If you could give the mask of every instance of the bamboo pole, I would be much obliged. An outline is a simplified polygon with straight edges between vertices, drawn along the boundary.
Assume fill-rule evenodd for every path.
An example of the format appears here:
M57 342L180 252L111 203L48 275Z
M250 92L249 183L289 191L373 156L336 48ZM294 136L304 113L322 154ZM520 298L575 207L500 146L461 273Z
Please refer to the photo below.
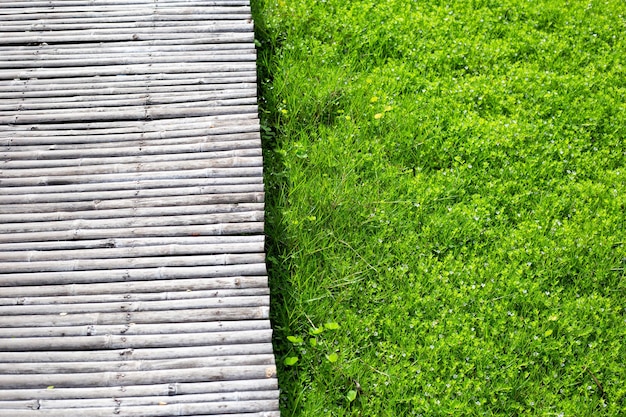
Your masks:
M93 303L143 302L148 301L183 300L201 298L215 298L264 296L269 295L269 288L245 288L243 289L199 290L192 291L190 290L181 291L129 294L130 293L119 294L76 296L40 297L30 297L0 298L0 306L20 308L15 306L31 305L48 306L60 304ZM3 337L19 337L19 333L24 337L33 333L33 329L23 329L23 333L13 331L7 332L0 328L0 334L4 334L9 335ZM40 328L35 329L43 336L50 336L51 329ZM95 332L87 333L85 331L79 335L87 335L96 334ZM67 333L63 332L61 336L71 336L69 329ZM180 332L185 333L185 326L181 324ZM168 333L161 329L158 333ZM128 334L126 329L122 332Z
M117 74L96 74L68 75L58 74L54 77L41 79L25 76L0 81L0 88L11 90L16 87L26 87L30 90L47 90L49 85L53 89L60 89L55 86L72 86L77 87L91 85L97 87L136 86L146 83L153 85L205 84L234 84L240 82L247 82L252 83L256 82L256 72L250 69L242 69L238 71L219 71L203 68L193 68L196 72L167 71L167 67L160 72L137 72L133 73L121 72Z
M171 39L151 39L145 40L136 39L124 41L115 41L114 46L130 46L135 45L139 47L144 46L172 46L205 45L209 44L216 45L222 45L227 48L234 44L246 44L250 47L254 47L254 38L250 36L244 36L240 33L229 35L216 33L199 37L179 38ZM100 40L92 40L92 41L76 43L67 43L53 44L53 47L71 50L91 45L95 45L114 44ZM36 44L24 44L0 45L0 51L14 50L16 49L27 50L47 48L51 46L46 42ZM2 18L0 15L0 22Z
M267 288L267 277L254 275L255 274L261 275L265 273L264 264L257 264L252 267L247 264L231 268L224 273L214 273L205 277L197 273L190 274L196 278L187 278L184 274L160 280L156 278L151 282L148 277L145 281L115 282L100 283L96 282L69 284L45 282L35 282L33 286L22 286L2 287L2 297L12 297L23 300L27 297L52 297L89 296L100 295L104 297L108 295L150 293L158 292L203 291L253 289ZM248 276L232 274L232 270L236 270ZM225 276L229 274L234 276Z
M219 143L225 144L230 143L231 149L236 149L239 142L260 141L260 133L257 125L258 120L242 119L241 125L231 127L227 126L222 128L216 127L203 129L160 131L141 133L110 133L111 141L104 141L107 135L101 135L96 132L86 132L82 135L77 131L75 135L61 136L52 136L47 132L42 132L41 137L34 134L30 137L23 135L16 135L11 138L0 138L0 152L24 152L33 151L48 154L48 151L65 151L84 150L88 156L94 150L101 149L102 155L113 150L103 148L134 148L149 152L153 147L178 145L193 146L213 146L220 147Z
M226 104L231 103L229 100L256 98L256 88L244 89L238 88L234 89L205 91L172 91L165 93L156 93L147 88L137 93L128 94L120 93L109 95L92 95L87 91L81 96L72 95L64 97L60 95L56 97L46 98L41 97L36 99L20 97L11 99L5 99L0 106L0 111L35 110L39 107L52 109L54 104L61 104L65 106L74 105L97 107L115 104L120 105L154 104L152 105L197 101L222 101ZM235 100L232 104L239 103Z
M168 85L161 86L146 82L133 85L119 87L95 84L91 85L57 85L58 89L53 90L53 85L47 86L45 90L29 89L25 86L17 86L17 88L0 88L0 97L5 103L13 105L20 104L34 104L37 98L46 104L56 99L63 102L80 101L86 101L88 95L92 100L105 101L139 98L166 99L168 94L174 95L178 98L198 96L203 95L207 98L225 95L242 95L244 90L251 91L256 95L255 85L249 82L218 84L204 84Z
M228 402L217 402L182 404L171 404L167 403L160 405L129 407L113 406L101 408L97 407L77 408L72 410L77 415L89 417L109 417L114 414L123 417L144 417L148 415L152 417L192 416L204 417L280 417L279 404L277 400L236 401ZM33 417L37 416L54 417L67 417L67 410L16 410L12 411L12 417Z
M71 326L49 327L28 327L22 328L0 329L0 337L5 338L40 337L47 337L102 336L110 334L121 335L151 335L185 333L202 333L233 332L249 330L264 330L271 329L270 322L266 320L250 320L246 321L191 322L164 324L137 324L133 323L127 324L96 326ZM265 288L259 288L246 290L242 289L234 291L243 292L268 290ZM0 353L0 363L4 362ZM221 290L222 294L229 290Z
M258 183L209 186L195 186L185 187L185 182L178 182L179 187L173 188L141 189L135 188L134 190L129 186L125 189L119 190L115 189L106 191L82 192L75 192L70 195L66 195L62 193L51 193L44 188L41 193L35 194L23 194L11 195L7 193L6 195L0 195L0 204L19 204L50 203L104 200L110 200L134 198L148 198L178 196L185 196L215 194L231 194L255 192L263 192L263 184ZM0 224L0 234L4 226ZM11 228L15 226L7 226Z
M114 313L123 312L131 315L147 312L204 309L235 308L266 306L270 304L268 295L258 296L235 296L216 298L211 295L207 298L190 298L129 302L131 301L104 303L83 302L66 304L52 304L42 305L34 304L14 306L0 306L4 320L10 320L9 317L22 317L26 315L40 315L44 316L57 315L65 316L66 315L86 313ZM20 326L17 318L10 327L30 327L26 325ZM127 323L134 322L128 319Z
M35 58L45 55L53 59L60 57L72 58L82 54L86 56L122 54L127 53L133 55L154 55L172 53L177 53L184 57L185 51L189 54L234 54L244 52L256 54L255 44L251 41L239 42L235 40L231 42L217 43L206 41L201 38L186 39L131 41L122 41L110 43L97 41L89 42L50 45L46 43L4 46L0 44L0 53L7 56L7 59L13 59L20 56ZM28 82L28 79L3 80L3 84L10 85ZM37 79L33 79L34 84L38 84Z
M7 147L6 151L13 150L29 149L20 146L36 146L30 149L42 149L40 145L48 145L45 149L49 150L62 149L77 149L81 147L101 147L135 146L178 143L200 143L256 139L260 138L259 131L259 121L256 115L250 114L244 114L237 118L229 118L223 117L216 120L208 120L204 117L199 117L200 121L196 122L189 118L189 126L180 125L179 119L162 120L143 122L145 131L139 131L141 126L120 122L122 126L115 128L99 127L95 123L93 129L87 128L83 130L73 129L55 130L52 126L45 130L31 130L30 134L16 125L14 131L0 131L0 146ZM161 142L169 139L178 139L178 142Z
M209 187L226 186L230 185L234 186L241 185L262 184L262 178L258 177L234 177L230 178L201 178L189 179L175 183L165 180L150 180L131 182L111 183L75 184L42 186L35 186L7 188L3 189L4 196L14 196L32 194L40 194L38 193L53 195L61 193L76 193L113 190L146 190L165 189L175 187Z
M271 365L254 365L252 366L235 366L208 368L179 369L148 371L131 371L122 373L114 372L104 372L69 374L42 374L34 378L30 375L0 375L0 386L10 386L14 389L20 389L25 388L29 389L50 386L57 388L90 387L149 384L184 382L200 382L222 380L231 380L275 378L275 367ZM75 415L83 415L79 413Z
M251 141L260 142L259 128L244 118L240 127L229 129L230 131L241 130L242 132L229 133L223 128L215 128L158 132L111 134L112 139L108 142L103 142L104 138L92 131L90 136L86 131L84 136L78 135L66 136L41 136L21 137L17 135L10 139L0 137L0 152L14 152L12 159L29 159L28 154L22 154L17 152L37 152L37 159L46 159L47 155L55 156L53 151L68 151L67 156L72 157L71 152L74 151L76 155L86 155L86 157L101 155L124 156L124 151L131 155L132 149L146 153L158 153L159 147L166 147L162 153L170 153L170 146L178 146L182 150L184 146L192 148L222 150L243 148ZM55 138L57 143L47 144L35 144L39 142L55 142ZM199 134L206 131L211 132L204 135ZM80 150L84 150L84 154L78 154ZM188 136L196 132L197 136ZM5 158L9 159L8 153Z
M247 22L253 19L250 10L228 10L220 11L216 9L200 8L179 8L163 11L155 10L151 11L138 9L133 15L125 11L89 12L84 12L80 14L70 13L46 13L19 15L3 15L0 21L9 23L17 29L21 27L27 30L39 30L52 24L65 25L70 25L78 23L109 23L132 22L177 22L202 21L234 21Z
M175 215L190 215L263 211L264 203L244 203L211 203L186 206L179 206L175 205L158 207L124 208L118 208L92 211L94 210L62 212L0 214L0 222L12 223L29 222L50 222L68 220L111 219L126 217L153 217ZM100 245L118 245L122 239L109 238L105 240L100 240L95 243L88 241L63 241L57 242L57 246L50 246L51 242L38 242L34 241L22 242L13 242L7 245L0 242L0 251L39 250L46 250L52 247L57 249L84 247L103 247ZM168 237L153 238L143 237L141 241L160 242L169 242ZM140 244L138 240L131 239L136 245ZM179 241L184 241L184 237L178 236ZM210 235L205 238L214 238Z
M137 6L149 7L149 11L158 9L167 10L177 7L197 7L222 6L237 6L244 7L249 6L249 1L245 0L213 1L189 1L167 2L159 1L158 5L152 0L129 2L131 1L119 2L113 2L110 0L100 0L98 3L88 0L86 1L64 2L61 4L52 4L48 1L36 2L7 2L2 4L3 8L2 14L6 14L10 15L14 13L25 14L37 13L41 11L48 11L56 13L62 12L73 11L84 13L85 10L95 12L95 11L102 12L109 10L118 10L127 12L135 11ZM16 11L11 9L16 7Z
M266 274L264 262L256 264L223 265L188 267L177 267L163 266L156 268L112 270L111 271L101 270L85 272L81 271L46 272L34 274L16 274L0 275L0 287L40 285L86 284L105 283L117 283L127 281L149 281L198 278L219 278L243 276L257 276ZM3 294L8 294L8 288L2 288Z
M52 113L57 114L68 108L88 114L95 112L99 113L111 111L110 107L123 107L124 111L117 110L114 114L120 114L124 118L130 118L134 120L149 119L156 117L161 113L187 114L183 109L192 108L200 115L205 115L198 112L198 107L205 107L212 114L234 114L231 109L236 106L252 106L242 112L248 112L256 106L256 97L228 98L212 97L208 95L180 95L174 94L168 98L158 99L153 103L151 94L144 94L143 97L126 99L122 97L118 99L91 97L92 101L82 101L60 100L56 103L52 102L40 103L43 105L37 105L32 99L21 103L16 102L12 104L1 105L0 115L10 116L15 112L19 112L21 116L28 115L39 115L43 122L45 122L45 115Z
M240 330L233 332L201 333L181 333L150 335L98 335L65 337L33 337L11 338L2 340L1 351L16 352L24 351L29 352L54 350L55 351L80 350L127 349L187 347L198 346L267 343L272 340L272 329L263 330ZM0 374L27 373L26 369L14 364L7 366L0 365ZM97 365L88 365L83 367L79 364L60 371L63 373L70 373L72 367L78 372L88 372L97 371ZM129 365L124 369L118 365L119 370L148 370L147 367L137 367L146 362L140 361L128 361ZM47 373L44 368L37 367L34 373ZM109 367L102 364L100 368L107 371ZM232 362L224 366L233 366L237 364ZM212 363L204 366L218 366L218 364ZM8 369L13 368L17 370L12 372ZM48 370L55 369L51 365ZM137 369L131 369L134 365Z
M134 158L125 162L115 163L115 157L109 165L105 164L63 167L37 168L36 172L38 176L55 177L70 177L86 175L105 174L135 173L155 171L159 172L185 170L194 170L206 168L251 167L263 166L259 150L216 151L219 156L211 159L207 154L201 154L202 159L176 160L170 161L142 162L143 157ZM24 169L0 169L0 176L8 181L15 178L27 178L32 177L34 171L30 168ZM222 152L226 152L227 157L221 157ZM4 180L0 184L5 184ZM245 155L251 153L253 155Z
M125 33L119 33L114 30L109 31L105 30L101 30L96 33L88 31L65 31L60 34L48 34L44 33L40 35L35 34L28 35L8 33L7 37L0 37L0 45L40 43L85 42L110 42L140 40L159 40L163 39L170 40L184 39L185 40L201 35L207 40L214 42L230 43L253 42L253 36L246 27L233 28L231 32L227 32L226 29L210 27L197 27L195 28L181 28L180 30L142 31L138 29ZM7 76L3 72L0 72L3 78ZM206 39L207 35L211 38Z
M33 400L2 402L0 408L27 409L37 409L41 410L65 408L78 408L87 407L94 408L98 407L123 406L144 406L162 403L167 403L171 404L178 403L220 402L233 401L269 400L278 398L278 389L274 390L268 390L244 391L225 393L193 394L171 398L171 396L133 397L126 397L122 400L118 398L108 398L46 401L47 400Z
M87 113L98 112L98 116L102 117L102 112L110 112L112 107L128 109L133 106L139 106L143 116L124 116L125 118L138 119L154 117L150 109L157 106L165 108L174 105L177 109L204 107L213 114L232 114L229 106L256 106L256 96L237 98L214 98L208 95L198 96L172 94L170 97L153 99L151 94L146 94L142 97L126 99L122 97L114 98L89 97L92 101L72 100L47 101L37 102L37 100L31 100L0 105L0 116L4 113L10 115L18 111L23 115L28 113L39 114L44 110L45 114L62 110L69 110ZM223 111L219 111L219 107L224 107ZM126 110L121 114L128 114ZM105 117L111 117L108 113ZM119 109L114 111L118 113Z
M64 77L71 77L129 75L160 74L164 72L178 74L203 73L224 73L250 71L255 71L255 62L238 62L237 65L233 65L220 63L188 63L184 65L158 64L111 65L102 67L79 67L59 69L47 68L24 70L0 70L0 80L12 80L18 78L33 78L44 79ZM72 41L79 41L79 39L75 39Z
M76 56L70 58L60 59L45 59L45 57L34 60L4 60L0 61L0 69L16 69L39 68L44 64L46 68L80 67L87 66L101 66L116 65L151 64L203 62L212 63L220 62L227 63L250 62L256 59L255 54L241 54L224 55L220 54L189 54L182 56L175 54L155 54L134 56L126 54L122 56L89 56L80 58Z
M132 15L125 11L91 12L84 12L79 15L74 13L46 13L19 15L3 15L0 21L9 22L17 29L21 27L32 31L46 27L51 24L70 25L77 23L109 23L132 22L177 22L200 21L248 21L252 19L251 10L228 10L220 11L215 8L211 9L205 8L181 8L162 11L156 9L152 11L137 9Z
M0 33L4 33L10 44L12 38L23 36L25 28L27 36L44 36L60 34L67 36L81 37L87 33L92 36L105 35L113 33L118 34L132 34L181 32L185 33L242 32L252 31L252 23L242 19L231 21L224 21L218 20L214 21L206 20L177 22L176 21L126 22L119 24L96 24L90 25L76 24L70 26L54 24L44 26L39 29L31 28L26 28L22 25L8 24L2 26Z
M220 345L185 347L153 348L135 349L118 349L83 351L42 351L32 352L28 351L16 352L0 352L0 360L4 363L38 362L42 363L63 362L102 361L106 362L123 360L132 361L204 357L213 357L229 355L249 355L266 354L271 352L271 343L266 342L262 343L250 343L235 345ZM188 388L178 387L176 394L200 393ZM40 397L49 398L56 398L49 394ZM80 398L90 398L88 395ZM0 398L3 396L0 389ZM133 396L130 392L127 396Z
M171 7L182 4L189 5L195 4L205 6L242 6L250 3L246 0L210 0L204 1L182 0L167 0L163 1L147 0L137 0L133 1L127 0L97 0L97 4L95 0L61 0L64 7L71 6L87 6L80 9L96 7L96 6L127 5L140 5L145 4L150 7ZM57 11L60 5L52 0L37 0L29 1L25 0L23 1L7 1L2 5L6 8L21 8L26 6L44 8L50 8Z
M155 246L150 246L115 248L83 249L43 251L22 251L0 252L0 263L17 262L65 261L83 259L113 259L117 258L195 255L208 255L227 254L258 253L263 252L264 244L260 242L223 244L219 245L185 245L175 244Z
M137 239L135 238L115 238L95 240L71 241L45 242L19 242L15 244L5 245L0 245L0 253L7 252L17 254L21 251L29 250L34 252L55 250L59 251L75 249L97 249L101 250L113 248L139 248L147 246L180 245L197 245L212 246L227 245L239 243L245 244L252 243L264 243L264 235L245 235L239 236L235 235L233 236L202 236L184 237L180 236L172 237L146 237ZM200 209L209 213L217 211L209 205L207 206L200 206ZM254 210L256 208L262 210L262 204L252 204ZM243 207L240 211L247 211Z
M51 96L68 94L74 94L74 90L82 90L91 91L95 93L106 93L115 89L133 89L140 92L150 91L151 88L161 88L166 91L176 91L175 87L182 86L197 87L198 92L204 89L223 89L227 88L234 89L240 86L256 83L256 74L246 71L244 72L218 73L212 74L208 73L200 74L194 79L188 74L147 74L143 76L129 75L93 77L56 78L47 84L39 83L32 79L22 80L14 80L0 84L0 91L5 96L13 97L17 95L24 95L25 97L29 94L34 97L39 94Z
M83 99L81 96L89 95L107 97L107 96L139 94L170 94L177 93L181 94L189 92L203 92L206 94L212 94L229 91L232 92L242 90L251 90L255 91L256 85L252 83L248 82L217 84L205 84L193 83L191 80L187 83L183 84L182 82L177 85L158 85L158 83L152 82L125 83L129 85L111 86L95 84L90 85L70 84L58 85L55 91L55 84L49 84L45 90L35 90L27 88L27 85L20 85L0 86L0 98L5 99L20 97L15 100L23 100L36 98L43 99L67 98L73 97L77 99Z
M51 401L39 400L40 409L77 408L89 406L90 407L103 407L110 406L118 403L123 406L142 406L158 404L163 402L168 403L213 402L238 401L263 400L278 399L278 389L258 390L252 391L245 391L239 390L234 392L191 394L172 398L172 396L130 397L124 397L122 401L118 398L87 399L83 400L63 400ZM25 401L16 408L27 408L31 406L35 400Z
M7 85L0 85L0 97L17 101L32 98L52 99L57 96L64 99L73 97L77 99L85 95L105 96L121 94L140 94L153 93L157 94L170 93L184 94L189 92L220 93L224 91L255 90L256 85L250 82L226 83L221 84L211 83L201 83L192 79L186 80L137 80L133 82L123 82L111 80L111 83L91 83L86 85L79 83L67 83L55 84L54 81L47 85L50 89L46 90L44 85L13 82Z
M221 168L215 168L193 169L177 171L164 171L132 172L117 174L108 174L82 175L77 177L57 176L45 176L18 178L4 178L0 177L0 186L5 187L44 185L82 184L89 183L131 181L156 180L172 179L172 181L190 178L208 178L229 177L242 176L240 177L252 176L257 177L262 175L262 166L241 166ZM226 198L219 201L214 201L214 203L251 202L257 202L263 200L250 201L237 199L230 201ZM87 209L97 209L100 202L95 202ZM7 213L6 208L0 208L0 213ZM8 211L10 212L20 212L19 211Z
M223 141L212 140L208 141L204 138L199 138L195 141L183 144L163 145L158 142L148 145L145 140L134 143L117 143L117 147L105 148L101 147L85 148L78 145L71 149L47 149L37 145L31 149L19 146L10 148L0 153L0 158L8 162L23 160L37 161L73 159L81 158L86 159L94 159L100 157L122 157L156 155L191 154L199 153L211 155L216 152L230 151L248 149L261 149L261 141L258 135L250 135L253 139L246 139Z
M70 350L90 350L140 348L175 347L182 347L255 343L266 343L271 341L272 329L263 330L241 330L230 332L200 333L181 333L150 335L100 335L65 337L30 337L1 339L0 350L12 352L19 351L47 351ZM0 365L0 375L11 372ZM91 372L94 368L87 370L75 370L79 372ZM42 373L43 369L36 368L34 373ZM138 365L143 362L131 362L131 365ZM139 368L127 370L147 370ZM82 364L78 364L75 368L80 368ZM69 369L61 372L72 372ZM226 366L236 365L232 363ZM216 366L216 364L210 365L205 366Z
M229 114L239 114L243 113L258 114L257 105L243 105L223 106L219 105L211 107L206 107L203 102L197 102L188 107L160 105L156 106L140 106L125 108L116 108L112 109L103 107L88 109L73 109L70 113L65 110L31 111L22 111L13 115L0 115L0 123L11 124L46 123L71 122L82 120L90 121L111 120L149 120L169 118L222 115Z
M245 263L256 263L264 261L264 253L222 253L224 254L203 255L169 256L162 258L133 258L129 257L105 259L84 259L49 261L11 262L0 262L0 273L36 273L46 271L87 271L109 269L146 268L157 267L165 265L175 267L203 266L214 265L225 265Z
M255 192L204 194L185 196L179 196L175 195L171 196L163 195L154 197L102 200L61 202L6 205L0 207L0 214L43 213L47 213L57 211L80 211L134 208L189 206L208 204L260 203L264 202L264 196L263 192L259 191Z
M163 44L157 41L134 41L130 42L124 42L108 43L100 42L52 45L46 44L7 46L0 46L0 51L7 60L12 60L28 58L35 59L55 59L74 58L78 55L95 56L110 56L123 53L132 56L142 56L169 53L176 54L181 57L185 57L191 54L209 53L218 55L249 54L256 54L256 49L254 43L247 42L237 43L223 43L219 44L211 43L170 44ZM125 17L132 19L133 15Z
M100 142L105 138L100 138L96 135L90 136L43 136L27 138L0 139L0 152L42 152L38 159L45 159L42 155L50 155L49 151L73 151L82 150L86 156L101 154L106 155L122 154L131 150L123 148L133 148L147 153L158 150L158 147L180 146L221 149L219 147L234 149L241 148L252 141L260 142L260 135L256 126L247 124L236 129L245 131L238 133L211 133L200 136L190 136L184 131L156 132L149 132L144 135L140 133L131 133L115 135L109 135L113 138L108 142ZM36 141L53 142L57 139L58 143L49 145L47 144L33 145ZM163 148L165 154L169 148ZM94 138L93 142L88 139ZM10 159L20 159L14 157Z
M91 122L91 121L60 123L21 125L14 125L10 126L0 125L0 137L8 137L37 135L40 131L45 135L63 136L69 134L83 134L87 131L92 134L140 133L146 133L167 130L183 130L219 127L228 127L233 128L232 124L246 121L258 123L258 115L244 113L242 114L184 117L160 120L136 120L100 121Z
M116 128L105 127L109 122L90 123L94 128L76 129L69 127L65 129L54 129L54 125L42 125L40 129L32 129L30 136L24 128L30 125L14 125L12 131L0 130L0 145L12 147L6 150L20 150L19 146L30 146L49 145L44 149L74 149L81 145L87 147L104 146L114 141L118 147L118 142L126 142L130 144L121 143L121 146L136 146L144 143L153 144L166 143L159 141L169 139L182 139L179 143L186 143L239 140L245 138L249 139L249 134L256 134L255 139L260 137L258 116L254 114L242 114L238 115L206 116L188 119L189 126L185 126L180 123L181 118L146 121L140 121L144 126L142 133L140 124L135 124L130 121L119 121L120 126ZM67 144L75 147L64 148ZM111 137L110 142L104 139Z
M162 311L132 312L111 313L105 312L71 314L63 315L59 313L51 315L33 315L0 317L0 324L5 327L35 327L40 326L47 327L77 325L85 325L129 323L176 323L189 317L197 321L240 320L269 319L269 307L266 305L256 306L212 308L198 309L182 309ZM72 346L68 346L69 350L75 350Z
M256 96L256 89L250 88L246 90L239 88L203 91L197 89L192 91L177 91L173 88L167 93L154 93L148 87L140 89L136 93L128 94L121 92L105 95L99 94L91 95L87 90L82 96L70 95L64 96L65 92L60 92L56 98L56 102L66 105L75 104L92 101L100 104L89 104L94 107L98 107L118 103L122 105L134 105L146 103L153 105L196 101L200 102L240 99L247 99ZM17 97L4 100L2 106L2 111L13 110L36 110L36 104L50 108L54 101L54 97L41 97L36 100L32 98Z
M28 375L85 373L98 372L116 372L149 371L175 369L205 368L212 367L243 366L274 365L273 355L269 354L262 355L235 355L211 357L156 360L146 361L120 361L98 362L76 362L32 363L6 364L0 363L0 373L9 375L20 374ZM263 338L272 337L267 334L263 334Z
M78 158L46 159L12 159L10 154L0 154L8 156L0 172L7 177L11 177L10 173L15 171L34 170L44 175L60 175L66 169L77 168L82 173L90 173L92 168L101 171L110 172L103 166L112 167L129 164L144 165L149 164L183 162L191 163L200 160L204 161L211 160L225 160L229 159L259 157L263 155L260 147L248 147L228 150L201 151L160 154L152 153L148 154L142 153L131 156L124 156L82 157L77 154ZM83 175L79 173L70 175Z
M157 56L163 54L172 54L183 58L197 54L231 55L240 54L257 54L253 44L247 43L208 44L174 45L161 45L156 43L146 44L138 44L134 42L130 44L124 43L116 43L112 44L100 43L69 45L44 45L13 47L0 47L4 60L11 61L29 59L37 59L42 61L74 58L78 56L97 57L110 57L122 54L133 57L146 56Z
M91 168L100 169L101 164L116 167L122 164L136 164L140 165L169 162L189 162L199 160L217 160L222 159L260 157L262 153L260 146L252 147L238 147L232 146L227 150L206 150L202 151L169 153L164 154L139 152L128 156L121 156L83 157L77 154L75 158L45 159L13 159L10 154L5 154L8 158L2 166L5 176L11 170L36 170L45 175L46 170L51 169L61 173L64 168L75 168L82 167L81 172L89 173ZM82 174L69 174L73 176Z
M216 19L206 19L212 15L205 14L205 18L201 19L198 15L197 19L181 21L168 19L155 20L151 15L145 15L144 20L138 19L130 20L126 20L122 22L90 22L86 23L78 18L69 22L65 20L61 22L46 22L40 19L32 23L24 22L4 24L0 27L0 33L14 33L27 32L30 34L42 34L55 31L62 32L70 32L79 34L86 30L105 33L114 29L123 33L127 31L135 31L144 32L147 28L151 31L160 31L164 29L177 28L182 28L186 29L193 28L205 28L209 27L215 30L221 30L229 32L240 31L244 31L250 29L250 22L238 15L234 20Z
M24 136L28 131L35 135L46 135L63 136L67 134L84 134L86 130L94 134L111 134L127 132L146 133L164 130L185 130L218 127L232 126L233 122L246 121L252 122L254 119L258 119L258 115L246 113L239 114L206 115L182 117L163 120L119 120L115 122L107 121L91 121L43 124L19 125L0 125L0 133L2 137Z
M15 400L26 400L39 399L40 401L49 400L62 401L66 399L79 402L84 399L121 398L132 398L156 396L163 396L168 397L189 395L201 393L217 393L237 395L238 392L247 392L277 390L278 386L275 378L271 379L245 380L220 381L208 382L141 385L122 387L65 388L41 389L0 390L0 401Z
M21 241L22 238L28 239L28 237L39 240L56 240L56 238L69 237L74 233L87 235L92 231L96 234L106 233L107 228L118 230L129 229L139 234L138 229L143 228L157 229L162 228L203 226L218 224L231 224L245 222L261 222L265 216L263 211L250 212L223 213L204 215L177 216L172 218L167 217L145 218L141 217L131 218L108 219L85 221L79 220L55 223L46 223L42 225L38 223L29 223L25 224L17 223L2 226L0 233L0 241L9 242ZM3 239L7 234L15 234L16 238ZM237 250L239 254L244 250L243 246ZM0 263L0 272L2 268Z

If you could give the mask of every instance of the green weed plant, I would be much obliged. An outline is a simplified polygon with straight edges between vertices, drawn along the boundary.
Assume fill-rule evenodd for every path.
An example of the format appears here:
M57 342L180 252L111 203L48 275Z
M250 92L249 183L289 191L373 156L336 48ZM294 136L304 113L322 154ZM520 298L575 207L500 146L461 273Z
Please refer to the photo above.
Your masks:
M259 0L253 3L256 24L267 203L268 260L283 416L626 416L626 166L626 5L623 1L489 0L442 1L370 0Z

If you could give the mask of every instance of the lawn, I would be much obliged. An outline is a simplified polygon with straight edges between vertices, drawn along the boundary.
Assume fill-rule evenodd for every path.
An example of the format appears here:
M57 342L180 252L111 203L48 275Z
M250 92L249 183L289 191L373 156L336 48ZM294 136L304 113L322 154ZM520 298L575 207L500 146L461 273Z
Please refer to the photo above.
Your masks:
M491 1L325 0L253 0L257 42L266 188L266 223L273 320L283 416L626 416L626 9L623 0L598 1L514 0Z

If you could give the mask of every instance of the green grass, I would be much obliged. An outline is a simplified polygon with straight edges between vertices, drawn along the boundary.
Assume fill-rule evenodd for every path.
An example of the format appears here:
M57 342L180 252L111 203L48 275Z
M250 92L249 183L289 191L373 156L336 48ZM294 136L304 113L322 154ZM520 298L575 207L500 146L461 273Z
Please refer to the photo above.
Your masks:
M260 0L253 2L259 50L259 76L266 171L268 254L272 292L272 310L283 416L626 416L626 163L626 4L622 1L544 1Z

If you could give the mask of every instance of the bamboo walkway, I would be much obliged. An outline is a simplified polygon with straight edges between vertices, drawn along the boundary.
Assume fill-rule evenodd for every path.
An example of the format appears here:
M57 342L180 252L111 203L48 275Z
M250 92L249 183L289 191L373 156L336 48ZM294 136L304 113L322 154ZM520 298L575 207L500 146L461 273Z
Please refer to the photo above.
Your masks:
M0 0L0 343L0 417L191 416L278 417L278 393L269 319L269 295L264 256L262 160L256 97L256 60L249 0Z

